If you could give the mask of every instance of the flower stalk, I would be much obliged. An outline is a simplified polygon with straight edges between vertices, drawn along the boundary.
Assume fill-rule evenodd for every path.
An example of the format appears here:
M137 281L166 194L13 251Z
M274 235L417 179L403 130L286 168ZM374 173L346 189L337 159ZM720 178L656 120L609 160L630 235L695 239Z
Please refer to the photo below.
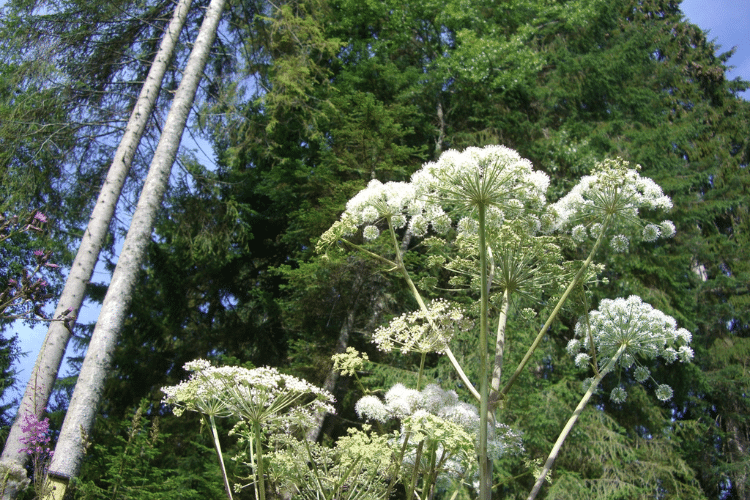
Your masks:
M418 290L412 280L403 262L400 252L400 250L393 226L389 218L388 222L389 230L394 248L396 257L396 264L398 269L404 278L411 292L418 304L420 308L426 316L429 322L431 321L428 310ZM481 401L481 395L476 390L448 346L446 346L444 351L465 386L478 401Z
M506 397L510 389L523 370L556 317L572 291L575 287L583 278L603 240L610 218L608 215L595 243L587 258L566 289L553 310L516 369L498 395L499 401Z
M605 367L599 371L561 432L550 453L538 478L527 499L528 500L534 500L539 492L546 478L554 463L565 440L575 424L580 415L597 388L604 376L612 370L622 354L626 351L627 345L623 344L609 361Z
M486 233L485 228L486 220L486 207L483 203L478 207L479 238L480 268L480 325L479 348L478 352L480 360L480 414L479 447L480 493L479 500L490 500L491 496L492 475L491 463L488 459L487 451L489 404L489 381L487 352L488 340L488 318L489 300Z
M225 490L229 499L232 500L233 498L223 457L214 415L210 414L209 417L209 423L217 456L220 464Z
M493 368L493 376L491 385L492 395L492 406L491 411L494 411L497 404L497 393L500 388L501 377L504 358L505 344L505 337L510 297L510 293L506 287L503 293L501 309L499 314L495 350L495 360Z
M257 486L256 494L259 493L258 500L265 500L265 486L263 456L261 431L260 430L260 423L256 421L257 422L253 422L253 431L256 450L255 454L256 462L256 478L255 483Z

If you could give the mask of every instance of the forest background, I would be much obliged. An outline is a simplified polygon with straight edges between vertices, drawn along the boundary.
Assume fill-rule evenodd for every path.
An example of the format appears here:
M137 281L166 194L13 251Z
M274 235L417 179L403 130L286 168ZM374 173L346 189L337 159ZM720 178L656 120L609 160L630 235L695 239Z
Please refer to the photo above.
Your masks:
M678 237L670 246L634 248L614 265L607 296L638 294L677 319L696 335L696 365L663 375L677 390L672 403L661 404L643 394L617 406L602 398L582 434L608 436L595 445L571 444L556 473L589 488L595 481L613 483L613 495L635 488L645 496L748 498L748 402L747 214L748 104L739 97L747 84L725 78L727 54L718 53L706 35L683 20L678 1L587 1L547 2L529 1L493 2L289 2L271 9L266 5L235 2L229 7L196 105L192 133L214 146L215 166L185 154L177 166L108 385L95 441L81 480L106 489L110 467L135 407L146 397L149 417L161 416L162 441L140 466L154 477L182 478L199 493L220 491L221 484L205 440L188 438L159 406L159 388L182 378L181 364L195 357L278 367L322 385L330 373L329 358L346 330L346 343L369 352L375 362L367 379L370 388L384 387L413 373L412 364L380 355L367 343L368 332L401 310L403 292L381 277L377 265L359 260L323 261L311 253L314 241L340 213L344 202L371 179L400 180L444 149L499 143L512 147L554 178L570 183L587 172L595 160L618 155L640 164L675 200ZM41 26L33 45L50 56L33 64L16 54L3 54L3 105L23 94L32 120L13 120L12 107L2 107L3 213L39 209L50 215L47 247L55 251L54 261L64 266L69 260L114 147L172 4L118 2L107 10L75 4L34 11L24 2L9 2L5 12L16 12L20 26ZM531 456L542 456L577 397L564 347L576 315L572 313L550 335L526 382L540 393L518 401L509 423L534 429L535 442L525 442ZM200 5L193 7L191 21L121 202L104 265L110 269L116 261L116 241L124 230L190 42L200 19ZM343 380L336 388L343 412L326 427L333 437L351 415L352 394ZM51 411L58 429L75 376L61 380ZM640 482L642 471L635 464L652 464L662 475L659 494ZM7 388L18 352L6 324ZM38 247L38 240L2 250L15 259ZM4 38L34 33L7 22L3 22ZM83 349L91 328L79 323L75 339ZM433 378L449 378L449 369L433 359ZM107 280L91 287L90 298L102 298ZM580 465L582 456L606 456L593 467ZM549 419L530 419L542 400ZM526 489L523 479L505 492L510 498ZM521 472L517 465L506 464L509 477ZM49 275L51 287L60 286L60 275Z
M737 78L750 82L750 38L745 28L750 22L750 4L733 0L723 0L715 2L709 10L702 0L683 0L679 7L687 21L696 25L707 33L707 39L716 43L717 56L731 49L735 51L729 59L726 75L729 80ZM46 330L46 325L38 323L26 324L19 321L10 326L3 327L15 331L19 341L18 346L22 355L14 365L15 386L3 392L4 403L11 403L15 397L20 396L20 389L26 385L35 361L34 354L40 351ZM209 168L214 168L215 160L210 143L198 135L190 133L183 138L184 146L191 154L195 155L199 162ZM90 323L96 321L101 303L88 301L78 322ZM106 284L111 273L105 269L102 261L95 271L95 278ZM114 254L115 260L121 248L122 239L115 236ZM737 93L746 101L750 96L750 89ZM65 359L76 355L76 349L71 345ZM64 365L62 374L70 374L68 368ZM120 207L120 213L124 212L125 207ZM0 2L1 7L6 2Z

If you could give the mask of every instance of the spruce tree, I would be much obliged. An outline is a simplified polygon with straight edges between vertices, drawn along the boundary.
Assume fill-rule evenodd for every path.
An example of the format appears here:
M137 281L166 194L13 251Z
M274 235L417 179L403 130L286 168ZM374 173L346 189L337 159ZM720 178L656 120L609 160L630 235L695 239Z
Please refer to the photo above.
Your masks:
M111 407L133 405L146 390L157 401L159 385L195 355L290 367L322 385L329 371L322 361L332 354L350 317L348 342L368 350L368 336L383 317L411 309L401 289L381 277L389 271L332 253L327 260L310 256L315 239L339 214L345 202L371 179L400 180L445 149L499 143L512 147L566 187L589 171L595 160L620 156L637 163L674 198L677 236L670 244L635 244L626 258L614 258L605 291L590 299L592 308L601 298L637 294L674 317L695 334L696 366L658 375L676 389L672 403L659 403L634 388L628 401L618 406L598 396L557 461L547 498L651 497L657 484L664 498L746 497L747 418L745 365L747 361L746 260L748 131L750 111L736 93L748 84L724 79L728 53L720 56L702 32L682 19L678 2L629 0L546 2L526 0L503 2L341 2L287 2L262 19L233 10L236 31L267 50L242 62L257 84L247 95L232 89L205 109L201 119L211 131L219 156L219 170L211 173L196 164L189 167L202 182L188 186L167 202L172 212L160 220L123 342L127 356L118 357L107 391ZM525 445L531 458L546 456L562 424L580 396L580 376L563 351L581 309L569 309L551 330L501 414L506 421L526 430ZM534 481L528 467L508 459L496 464L497 492L510 499L526 495ZM367 384L381 388L393 379L413 377L414 363L373 356L377 363ZM437 379L450 376L446 366L428 359L428 372ZM409 264L418 269L427 258L419 249ZM456 355L471 361L471 349L456 345ZM425 286L440 278L423 272ZM341 432L334 420L329 433ZM509 363L520 355L509 351Z

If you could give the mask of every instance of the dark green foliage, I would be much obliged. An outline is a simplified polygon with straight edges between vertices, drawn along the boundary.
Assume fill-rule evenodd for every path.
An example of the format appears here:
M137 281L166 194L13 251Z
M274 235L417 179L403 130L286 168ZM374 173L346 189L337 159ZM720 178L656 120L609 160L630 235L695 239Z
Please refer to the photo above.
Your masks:
M297 0L269 6L236 1L228 15L228 42L222 42L197 123L211 134L219 161L215 170L187 161L165 205L109 383L97 441L127 444L107 422L147 397L156 405L160 387L183 378L182 364L196 357L233 357L252 364L280 366L322 386L330 371L330 356L342 341L368 353L372 362L362 377L366 390L377 392L397 381L412 382L419 359L383 355L369 343L369 333L392 316L414 308L400 281L381 265L334 248L327 256L312 256L315 240L339 216L347 200L373 179L399 181L446 149L500 143L514 148L553 178L552 200L561 195L602 158L620 156L643 167L642 174L657 181L674 200L675 239L636 245L626 255L612 257L604 274L610 284L591 291L590 308L602 298L637 294L693 332L696 355L694 366L657 366L654 375L676 389L673 401L662 404L630 380L608 380L562 451L547 498L746 498L750 415L746 366L750 358L748 272L750 105L736 96L748 83L724 79L728 54L720 55L699 29L682 20L678 1L511 0L506 2ZM545 456L579 397L582 378L563 350L582 307L573 302L553 327L500 413L507 422L526 431L525 445L531 459ZM71 39L85 48L68 63L82 70L87 85L70 90L104 109L126 107L105 84L123 59L122 40L145 40L126 55L142 61L154 38L135 15L159 21L167 4L128 6L122 19L103 31L103 43L95 46L82 31L88 23L104 23L113 13L80 5ZM2 72L2 113L44 114L71 121L66 105L34 87L15 97L8 90L19 69L8 62ZM28 128L28 142L14 158L20 166L40 162L28 186L53 184L60 174L48 163L56 149L33 156L42 141ZM510 457L497 465L502 498L524 498L533 481L529 467ZM357 420L351 408L360 390L342 379L337 387L341 412L329 428L333 437ZM505 365L513 369L538 325L511 324L515 337ZM408 265L428 281L444 286L447 276L423 267L428 249L421 245L409 253ZM427 375L447 388L457 383L450 367L436 356L427 358ZM475 366L473 336L455 340L454 351L468 366ZM628 385L628 402L614 406L605 395L618 383ZM165 447L184 451L190 433L170 430ZM153 461L173 470L203 466L169 461L166 455ZM113 455L92 468L90 481L116 462ZM40 191L39 203L54 204L60 190ZM94 164L79 185L90 190L98 174ZM24 178L9 162L8 176L19 186ZM17 129L1 129L0 141L8 141ZM69 207L81 207L90 200L72 197ZM96 102L96 89L109 93Z
M176 441L177 448L170 448L164 445L170 437L160 426L161 419L157 416L148 417L150 404L144 399L129 418L115 422L108 418L106 434L98 431L88 452L88 459L79 480L75 484L74 498L85 499L189 499L220 498L223 494L220 471L207 460L214 451L196 440L196 436L183 436Z
M259 332L271 343L262 352L320 384L325 378L330 356L350 313L355 314L348 343L372 354L371 389L390 384L392 376L408 381L414 362L402 357L383 379L379 363L395 362L367 347L367 333L390 316L412 308L410 302L400 300L399 281L378 276L379 268L330 255L330 260L308 257L311 243L339 214L346 200L371 179L404 180L422 160L436 157L443 148L500 143L513 147L555 178L556 198L601 158L619 155L638 164L674 198L678 235L673 241L634 247L626 257L615 257L605 275L611 284L591 298L592 308L600 297L637 293L693 331L698 345L696 367L663 370L658 376L675 387L676 399L666 407L644 395L640 403L611 408L605 396L582 426L581 436L612 436L613 446L606 454L611 463L595 471L574 458L562 459L556 474L561 478L558 493L568 485L595 490L620 472L610 464L652 463L654 474L648 481L637 468L622 468L627 476L605 494L638 497L655 481L663 485L665 496L721 495L729 477L741 478L743 459L735 455L747 430L743 394L747 387L734 366L743 366L746 331L744 234L747 218L748 105L733 95L744 84L724 81L724 61L698 29L682 21L677 2L572 1L556 4L519 0L498 5L473 2L469 7L443 3L335 2L332 8L294 4L282 12L309 37L303 45L311 60L300 61L300 45L281 43L273 46L281 70L259 72L265 91L243 107L239 124L215 131L222 166L220 198L244 207L238 218L252 234L231 276L243 276L251 295L231 295L249 315L261 319L246 340L260 343ZM578 382L562 348L579 311L573 306L552 333L507 405L507 419L528 431L526 444L532 457L544 456L578 396ZM451 385L452 372L431 358L427 366L443 384ZM291 59L313 78L293 79L288 73ZM471 365L471 339L467 339L455 349ZM528 470L515 463L514 474L524 474L517 495L531 482ZM549 407L547 424L535 409L542 403ZM664 436L687 436L676 446ZM184 220L201 220L199 207ZM327 27L312 29L310 16ZM333 58L330 43L343 46ZM706 269L705 283L694 271ZM202 282L222 275L213 271ZM700 422L722 422L718 428Z
M18 360L21 354L18 345L18 339L14 336L7 339L4 334L0 334L0 395L3 403L0 407L0 442L4 442L13 420L12 409L15 404L17 395L13 393L13 387L15 383L15 371L13 366Z

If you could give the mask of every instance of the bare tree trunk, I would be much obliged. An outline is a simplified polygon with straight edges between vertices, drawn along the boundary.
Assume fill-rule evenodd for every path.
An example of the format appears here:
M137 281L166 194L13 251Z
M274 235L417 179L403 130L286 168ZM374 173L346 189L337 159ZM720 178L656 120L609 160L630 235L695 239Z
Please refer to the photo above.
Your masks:
M347 314L340 329L335 349L335 354L340 354L345 352L348 346L349 339L354 323L360 289L363 281L361 274L357 274L353 283L351 295L354 299L350 302ZM311 426L306 435L306 439L310 441L317 441L322 431L326 414L317 414L314 419L316 423ZM331 368L325 380L323 387L330 393L335 394L337 385L339 378L339 373ZM378 313L374 313L373 317L378 316Z
M24 436L21 427L27 415L34 415L39 419L45 410L72 332L72 327L85 296L85 290L94 270L127 175L150 116L155 106L163 78L189 11L192 0L179 0L130 117L127 126L106 177L58 303L54 316L65 320L51 322L19 408L16 420L11 428L0 461L0 475L9 470L22 472L16 484L6 483L2 498L15 498L28 482L23 468L28 461L28 453L19 451L26 447L19 440Z
M350 295L355 298L350 302L348 312L340 330L335 349L335 354L340 354L346 352L351 332L354 326L355 314L359 300L360 290L365 279L361 270L356 274ZM371 306L368 323L364 326L364 331L371 332L375 330L380 321L382 313L386 305L385 291L381 289L370 300ZM325 414L317 414L315 418L315 423L311 426L306 435L306 439L310 441L317 441L324 429ZM325 380L323 387L329 392L335 395L338 382L340 377L338 372L331 368ZM401 250L405 251L410 240L410 235L406 235Z
M732 416L728 416L725 420L725 427L728 435L726 440L725 451L729 458L729 462L733 464L740 463L747 460L748 449L747 428ZM746 467L739 467L730 474L736 498L740 500L750 500L750 491L748 478L750 475L750 470ZM735 401L732 405L732 411L726 413L740 415L742 410L738 408L738 404Z
M131 302L138 272L145 258L158 211L168 184L171 170L198 86L207 62L210 49L213 44L226 0L211 0L166 121L114 273L103 303L60 434L49 471L49 491L44 498L51 499L62 499L69 480L78 474L86 446L86 437L91 434L107 375L122 327Z
M341 327L336 346L335 354L340 354L346 351L351 330L353 327L355 314L356 302L350 307L346 318ZM315 423L311 426L306 435L306 439L313 442L317 441L322 431L326 414L315 414L314 419ZM324 383L324 389L333 394L334 393L340 376L337 371L331 369L328 374Z

